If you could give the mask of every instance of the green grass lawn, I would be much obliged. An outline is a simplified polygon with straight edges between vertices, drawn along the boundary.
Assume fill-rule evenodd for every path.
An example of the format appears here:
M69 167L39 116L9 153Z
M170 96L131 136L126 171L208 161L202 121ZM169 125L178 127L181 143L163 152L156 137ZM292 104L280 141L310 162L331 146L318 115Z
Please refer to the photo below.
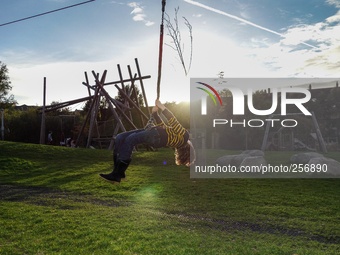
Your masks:
M77 149L6 142L0 142L0 254L300 254L340 254L340 180L336 179L191 179L189 169L183 166L176 166L174 162L173 149L161 149L156 152L142 150L133 153L132 162L126 173L127 180L116 186L102 180L97 174L112 171L112 152L104 150ZM268 152L265 159L272 164L288 163L293 152ZM216 156L240 153L231 151L217 151ZM340 160L340 153L330 153L326 156Z

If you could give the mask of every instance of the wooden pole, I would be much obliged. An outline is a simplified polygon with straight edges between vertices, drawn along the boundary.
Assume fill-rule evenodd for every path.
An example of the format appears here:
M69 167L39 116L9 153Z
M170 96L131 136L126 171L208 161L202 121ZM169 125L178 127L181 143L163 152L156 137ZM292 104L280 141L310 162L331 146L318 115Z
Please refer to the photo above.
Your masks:
M44 77L43 92L43 100L42 117L41 127L40 138L40 144L45 144L45 113L46 97L46 77Z
M100 136L96 119L98 114L98 109L100 104L100 100L101 96L99 94L101 93L99 93L101 89L99 87L99 90L97 92L97 96L95 104L95 106L92 111L91 114L90 126L89 130L88 139L87 143L86 148L89 148L92 136L93 131L93 127L97 129L97 136ZM93 70L92 72L97 82L102 85L104 82L106 77L107 71L106 69L103 74L100 82L98 81L99 75L100 74L96 74ZM100 144L100 149L101 147L101 142Z
M97 132L97 136L99 144L99 148L102 149L101 141L100 139L100 135L99 128L97 120L98 109L100 106L101 97L100 96L98 100L98 104L95 120L95 127ZM105 70L103 74L102 78L100 82L102 84L104 83L106 78L107 72L107 70ZM99 78L99 73L98 76ZM100 90L99 91L100 93Z
M60 117L60 121L61 133L61 138L62 138L63 134L62 136L63 132L62 125L62 116L58 116ZM65 142L61 140L63 139L61 139L60 144L61 145L62 145L61 142L63 142ZM66 144L65 145L66 147Z
M137 57L136 59L135 57L136 68L137 66L137 72L140 79L141 89L142 87L142 92L144 100L148 113L149 119L151 116L150 111L149 109L147 100L145 91L143 83L143 79L142 81L141 76L142 78L141 73L139 66Z
M125 91L125 86L123 80L122 72L121 71L119 63L117 66L119 75L121 81L122 91L126 92ZM129 106L129 100L128 102L126 97L124 101L124 106L125 104L128 108ZM132 122L133 122L132 114L130 110L129 115L129 117Z
M270 122L268 120L266 127L264 136L262 145L261 150L264 151L266 150L266 146L268 138L270 126ZM274 118L273 117L273 115L271 115L267 118L270 119Z
M135 107L140 114L147 119L149 118L140 110L140 109L128 96L127 94L116 85L115 86L127 101L131 103L133 107Z
M312 117L313 121L315 127L318 140L320 147L323 152L324 153L328 153L325 143L323 138L317 121L315 115L313 111L310 113L312 113Z
M138 100L138 96L136 91L134 82L132 82L131 87L133 91L132 91L134 96L136 100L137 107L140 109L140 105ZM129 65L128 66L128 70L130 78L131 79L133 78L132 75L131 69ZM145 125L144 121L141 115L139 115L142 126L144 127ZM136 78L136 75L133 77Z
M126 131L124 127L112 105L113 104L116 106L114 103L115 103L119 102L115 100L111 97L109 95L103 87L99 87L101 88L100 94L105 97L108 103L109 103L109 107L117 120L118 118L119 120L118 122L123 131ZM83 85L85 85L89 87L94 90L97 90L94 87L87 84L83 82ZM118 109L117 106L116 109ZM129 110L131 109L126 109Z
M116 129L120 127L121 127L122 131L125 132L126 130L124 126L121 121L121 120L116 112L113 107L110 101L106 97L106 99L109 104L109 106L114 115L116 120L117 120L118 124L116 127ZM114 140L111 140L108 150L112 150L114 144ZM115 138L118 131L118 130L116 131L115 129L115 133L114 131L112 138Z
M100 87L103 89L99 92L102 93L102 92L106 95L106 99L107 97L113 104L114 106L115 104L116 109L129 124L132 128L137 129L135 125L133 124L129 118L128 118L120 107L117 100L114 100L112 97L111 98L103 87ZM84 85L92 87L90 85L83 83ZM97 88L99 87L98 85ZM126 107L125 105L124 107Z
M4 140L4 116L3 115L4 109L1 109L1 138L3 142Z
M96 119L98 111L99 104L100 100L100 96L98 94L98 97L96 99L95 105L92 110L91 113L90 125L88 137L86 148L89 148L92 136L93 130L94 127L96 123Z
M116 106L116 108L119 112L125 119L133 129L137 129L137 128L133 123L125 114L123 110L116 104L115 100L110 101ZM99 79L96 79L97 87L97 88L101 88L101 89L104 93L108 95L108 94L105 89L104 89L102 85L98 80Z
M94 95L94 98L91 103L90 108L87 114L80 131L78 135L77 142L76 140L75 147L77 147L80 141L81 136L82 136L87 122L91 114L91 112L95 102L98 95L99 88L96 88Z
M246 125L245 130L245 150L248 150L248 130Z
M293 152L294 148L295 139L294 136L294 132L291 132L291 149Z
M204 128L201 134L202 140L202 166L206 165L206 131Z
M124 89L125 88L123 79L121 69L119 64L117 64L118 73L119 73L120 81L123 91Z
M68 106L85 101L90 99L94 97L92 95L91 97L87 97L70 101L65 102L52 105L48 106L45 106L45 113L51 111L56 110L60 108L64 108L64 107ZM42 110L43 107L39 107L38 110ZM42 113L41 111L40 113Z
M64 107L65 107L67 103L68 104L73 103L73 104L90 99L92 97L86 97L78 99L68 101L55 104L51 105L45 105L45 111L48 108L52 108L61 106ZM43 107L39 107L38 110L42 110Z
M138 80L142 81L143 79L147 79L152 77L149 75L145 76L140 76L135 79ZM121 81L121 80L112 82L104 83L103 86L116 84L121 83ZM122 81L123 82L132 82L132 79L125 79L123 80Z
M101 95L106 97L115 105L117 105L124 108L124 109L129 111L132 110L120 102L111 97L102 86L101 89L99 92ZM82 84L91 89L95 91L98 86L92 86L84 82ZM106 94L105 96L104 92L105 90ZM92 97L93 99L93 96Z
M214 132L211 133L211 139L212 137L211 142L211 149L216 149L214 148L215 144L214 146L215 138Z
M87 72L84 72L85 76L86 83L89 84L89 82ZM89 96L91 96L91 92L89 86L88 89L87 87Z

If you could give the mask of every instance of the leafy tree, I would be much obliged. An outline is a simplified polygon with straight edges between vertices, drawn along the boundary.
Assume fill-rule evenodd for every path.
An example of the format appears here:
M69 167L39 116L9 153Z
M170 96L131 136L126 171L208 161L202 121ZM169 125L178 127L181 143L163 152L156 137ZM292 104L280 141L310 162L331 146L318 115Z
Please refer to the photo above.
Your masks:
M140 106L140 107L144 106L144 102L143 97L138 87L136 86L134 86L137 95L137 99L135 97L133 91L130 97L134 103L136 103L138 99L138 102ZM123 103L125 102L125 98L119 91L117 96L114 98L118 101ZM127 95L130 89L130 85L126 85L124 89L125 89L125 92Z
M146 107L144 107L144 100L142 95L140 91L137 86L134 86L136 92L137 98L135 96L133 91L131 94L130 98L136 105L138 100L138 102L140 107L143 112L146 113ZM135 108L129 102L129 106L131 109L131 114L133 121L134 125L139 128L143 128L146 123L146 122L143 124L140 119L139 114ZM118 101L122 103L123 103L127 100L125 98L119 90L117 97L116 95L115 99ZM128 94L129 91L131 87L130 85L126 85L124 88L126 94ZM129 126L123 119L123 123L126 128L130 128L130 124ZM128 117L129 116L128 111L125 111L125 113Z
M340 116L340 88L336 87L328 91L326 90L320 90L316 97L311 100L306 104L309 111L313 111L318 121L321 132L325 137L330 136L330 137L339 136L340 128L340 120L339 122Z
M101 97L98 110L97 121L104 121L109 120L112 115L112 113L110 109L109 110L109 105L105 97ZM86 116L89 111L92 101L93 100L88 100L84 105L82 109L81 114L83 117Z
M14 104L18 102L16 102L13 95L8 95L9 91L11 91L12 87L10 84L11 84L10 79L8 75L8 71L7 66L0 61L0 108L8 108Z
M8 132L6 135L6 140L18 142L33 143L39 143L40 132L41 118L37 111L37 107L32 107L25 111L14 110L14 108L6 109L5 112L5 128ZM55 123L58 124L58 122Z
M109 110L109 105L105 97L101 97L101 98L98 110L97 121L107 121L113 119L113 115L110 109ZM131 114L133 121L134 125L138 127L139 128L143 127L146 123L146 121L142 122L140 118L139 114L136 109L133 108L131 104L129 104L129 105L131 109ZM144 103L143 97L139 89L135 85L135 89L137 96L137 100L133 92L130 97L133 102L136 103L138 99L138 102L140 107L143 112L146 113L146 109L147 108L143 107ZM87 101L82 109L81 115L84 116L89 112L89 109L92 102L90 99L89 101ZM125 101L125 98L119 91L118 94L114 99L122 103L126 102ZM122 120L123 124L125 128L131 128L129 124L123 119ZM125 93L127 94L130 89L130 85L126 85L125 88ZM128 117L130 117L130 113L126 110L125 113ZM120 115L120 111L116 110L117 114ZM114 125L114 126L117 125L116 121ZM121 107L122 111L123 110L125 109Z
M109 105L105 97L102 97L99 104L99 107L98 120L103 121L105 121L109 119L112 114L109 108Z
M46 113L47 116L52 116L67 115L69 114L71 109L68 107L64 107L62 108L57 109L53 111L51 111ZM62 102L56 101L52 101L50 105L52 106L60 103Z

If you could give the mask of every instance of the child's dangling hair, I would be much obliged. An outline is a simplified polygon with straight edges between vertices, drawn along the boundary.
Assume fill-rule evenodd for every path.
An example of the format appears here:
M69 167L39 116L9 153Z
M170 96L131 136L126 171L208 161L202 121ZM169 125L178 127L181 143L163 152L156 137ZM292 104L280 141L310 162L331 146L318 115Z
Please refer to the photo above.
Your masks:
M195 155L195 151L193 146L189 140L186 144L178 148L175 148L175 161L177 165L184 165L184 164L188 167L192 164L193 164L196 158ZM190 155L192 151L193 155Z

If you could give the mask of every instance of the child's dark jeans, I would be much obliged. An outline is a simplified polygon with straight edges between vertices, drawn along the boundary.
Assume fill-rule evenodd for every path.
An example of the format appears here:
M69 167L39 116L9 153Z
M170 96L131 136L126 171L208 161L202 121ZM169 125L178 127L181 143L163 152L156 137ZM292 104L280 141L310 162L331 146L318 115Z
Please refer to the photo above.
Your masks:
M159 143L159 134L156 128L151 128L153 129L147 130L142 129L129 131L128 132L120 133L116 138L115 143L114 154L118 154L118 158L123 160L126 159L130 159L134 146L138 144L146 144L150 146L156 147Z

